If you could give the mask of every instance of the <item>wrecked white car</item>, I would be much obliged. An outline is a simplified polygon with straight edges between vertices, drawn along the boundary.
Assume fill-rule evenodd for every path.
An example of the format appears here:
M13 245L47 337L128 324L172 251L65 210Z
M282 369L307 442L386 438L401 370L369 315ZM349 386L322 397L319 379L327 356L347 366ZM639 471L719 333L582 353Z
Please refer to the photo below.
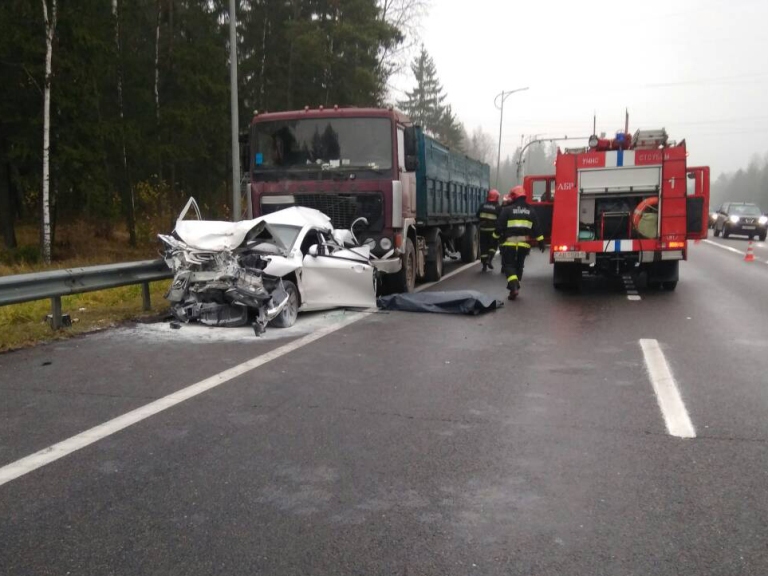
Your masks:
M159 235L166 248L165 259L176 275L166 298L170 301L173 315L182 322L196 321L213 326L243 326L250 322L257 334L262 333L268 324L275 327L289 327L295 323L298 311L319 310L340 307L375 307L375 270L371 263L368 247L358 245L351 231L335 231L326 215L316 210L302 207L292 207L252 220L233 222L182 219L191 205L200 214L194 201L190 201L177 222L173 235Z

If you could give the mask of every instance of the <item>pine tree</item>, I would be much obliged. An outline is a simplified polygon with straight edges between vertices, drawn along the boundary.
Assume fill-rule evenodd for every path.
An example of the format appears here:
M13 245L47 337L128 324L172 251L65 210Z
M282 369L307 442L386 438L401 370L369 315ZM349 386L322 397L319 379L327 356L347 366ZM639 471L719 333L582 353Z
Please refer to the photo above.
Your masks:
M449 147L462 149L463 141L463 127L454 114L450 105L445 104L446 96L437 76L437 71L433 60L422 45L420 54L411 65L411 69L416 81L416 86L410 91L406 93L407 98L397 103L398 107L406 113L414 123L419 124L429 134L433 136Z
M437 136L438 129L442 122L445 108L444 103L446 96L443 92L443 88L437 77L436 67L433 60L422 45L420 54L410 66L417 85L410 91L406 93L407 99L397 103L398 107L406 113L414 123L419 124L427 133Z

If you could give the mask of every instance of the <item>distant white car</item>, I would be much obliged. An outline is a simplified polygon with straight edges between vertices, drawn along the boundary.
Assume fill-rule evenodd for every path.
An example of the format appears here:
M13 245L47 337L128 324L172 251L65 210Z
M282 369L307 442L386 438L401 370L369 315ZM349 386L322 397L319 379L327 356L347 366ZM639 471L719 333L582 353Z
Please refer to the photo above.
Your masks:
M221 294L234 294L233 290L222 290L221 277L234 278L248 274L261 277L268 292L277 290L276 278L288 297L280 300L280 312L268 319L273 327L287 327L294 324L298 312L342 307L365 308L375 306L375 271L368 246L358 246L351 231L333 229L329 217L316 210L303 207L291 207L256 219L237 222L178 219L173 236L159 236L176 256L167 259L175 271L187 269L190 261L223 263L206 266L193 273L204 282L186 293L195 296L191 305L188 297L175 305L181 312L182 320L193 319L183 310L200 310L199 295L218 289ZM220 305L242 305L228 301ZM222 316L215 310L214 320ZM215 301L223 298L215 294ZM275 303L271 310L278 310ZM186 208L180 218L186 214Z

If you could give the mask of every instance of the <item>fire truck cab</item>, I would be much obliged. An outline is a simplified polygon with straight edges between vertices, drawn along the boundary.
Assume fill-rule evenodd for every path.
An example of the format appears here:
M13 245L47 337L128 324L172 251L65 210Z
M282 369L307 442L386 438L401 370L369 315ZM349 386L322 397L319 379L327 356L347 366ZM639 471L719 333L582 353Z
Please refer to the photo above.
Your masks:
M584 273L606 275L647 274L648 287L674 290L678 281L680 261L687 259L688 241L705 238L707 233L709 194L709 167L687 167L686 141L671 142L665 130L639 130L633 135L620 131L613 140L592 135L587 148L558 151L555 175L525 177L524 186L550 245L550 262L554 265L553 280L556 289L578 286ZM533 190L542 188L543 192L537 195Z

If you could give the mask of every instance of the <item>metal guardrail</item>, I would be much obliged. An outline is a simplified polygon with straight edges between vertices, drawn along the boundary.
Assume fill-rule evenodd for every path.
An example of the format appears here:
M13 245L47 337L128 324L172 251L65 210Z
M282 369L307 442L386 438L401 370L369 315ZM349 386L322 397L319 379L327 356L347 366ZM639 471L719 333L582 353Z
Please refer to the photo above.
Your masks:
M149 287L149 282L173 278L173 273L162 259L152 260L50 271L0 277L0 306L50 298L52 307L51 322L52 328L57 329L62 326L61 296L76 294L138 284L142 284L143 310L149 310L151 305Z

